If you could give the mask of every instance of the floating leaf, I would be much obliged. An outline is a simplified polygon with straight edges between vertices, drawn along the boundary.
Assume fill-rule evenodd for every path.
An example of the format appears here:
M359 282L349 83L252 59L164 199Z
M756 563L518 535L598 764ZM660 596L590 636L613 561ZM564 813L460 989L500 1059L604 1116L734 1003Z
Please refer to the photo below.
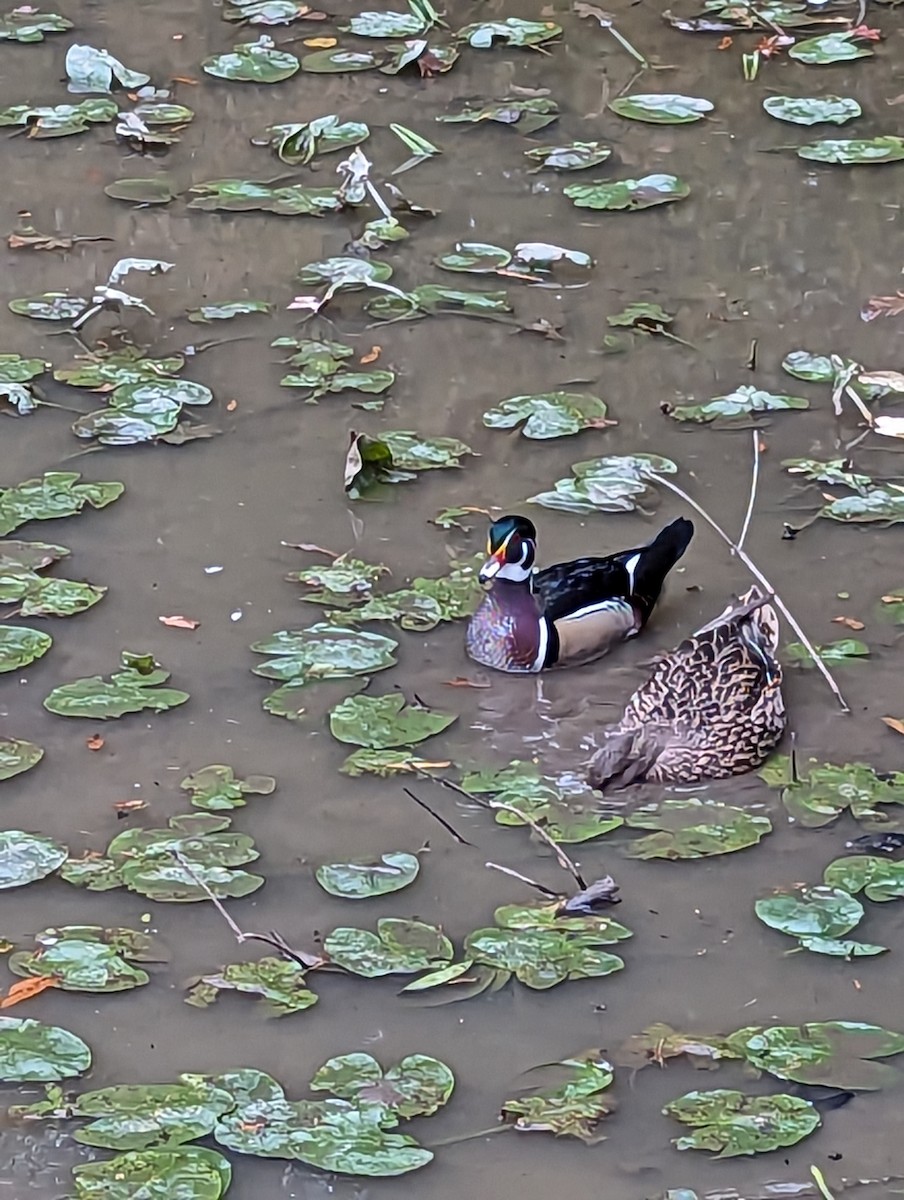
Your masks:
M349 678L363 674L368 674L396 665L394 653L399 645L395 640L382 635L323 623L318 623L305 629L296 631L284 630L276 632L267 639L254 643L251 648L255 653L274 655L271 659L254 667L254 673L267 678L290 682L299 687L318 680Z
M691 193L689 186L674 175L658 173L638 179L568 185L564 190L564 194L573 201L576 207L598 210L638 210L682 199Z
M878 522L892 524L904 521L904 487L889 483L883 487L874 487L867 490L864 494L844 497L830 501L819 512L817 516L848 523L863 523Z
M341 27L345 31L350 32L362 37L385 38L409 38L425 32L433 22L427 11L413 4L410 13L365 11L351 18L349 24Z
M40 359L26 359L16 354L0 354L0 400L4 400L20 415L26 415L34 411L40 403L40 397L30 384L32 380L44 373L51 365Z
M325 18L326 14L312 10L310 6L301 0L227 0L222 11L223 19L229 21L245 21L251 24L261 24L265 25L286 24L300 18L312 20Z
M32 768L43 758L44 752L43 748L26 740L11 738L0 738L0 780L9 779Z
M836 642L814 647L820 660L828 665L842 665L847 661L871 656L868 644L856 639L843 639ZM811 669L815 664L809 650L801 642L791 642L784 648L789 664Z
M303 594L301 598L307 601L344 608L368 600L372 594L373 587L382 576L390 572L384 564L370 564L344 554L334 559L329 565L311 567L289 574L287 578L301 583L314 591Z
M475 292L465 292L433 284L425 284L399 296L392 294L381 294L368 301L364 307L369 315L381 320L418 319L426 315L445 313L469 316L490 316L496 313L507 313L512 311L505 291Z
M336 188L310 187L296 184L280 187L248 180L234 179L222 179L195 184L187 190L196 197L187 203L189 208L206 211L263 211L290 216L298 215L321 216L330 211L340 211L345 205Z
M439 927L416 921L408 921L395 918L381 918L377 923L377 933L350 927L341 927L334 930L323 939L323 950L336 965L365 978L374 978L394 974L412 974L424 970L433 969L452 959L454 951L451 943Z
M65 60L65 69L69 80L68 89L71 93L111 92L114 77L120 86L126 89L139 88L149 82L151 76L127 68L107 51L87 45L72 44L68 49Z
M335 113L308 122L277 124L267 128L264 143L272 146L280 159L290 165L308 164L318 154L324 154L350 148L360 144L370 136L370 129L365 123L357 121L341 121Z
M843 889L848 893L858 893L862 891L871 901L884 902L904 897L904 862L866 855L854 855L837 859L825 868L823 876L825 884L830 888Z
M611 147L599 141L577 142L556 146L539 147L525 151L525 156L539 163L541 168L548 168L565 171L582 170L595 166L609 158L612 152Z
M613 1082L614 1074L611 1064L596 1050L590 1050L574 1058L564 1060L554 1066L558 1074L564 1074L566 1080L557 1086L542 1088L520 1098L507 1100L503 1103L501 1116L517 1130L549 1132L559 1136L573 1136L590 1145L603 1140L605 1135L599 1132L600 1123L613 1111L614 1104L610 1097L603 1095Z
M624 851L626 857L641 859L659 858L676 859L698 858L734 852L757 844L773 827L768 817L717 802L688 797L680 799L671 799L637 809L624 819L631 828L654 829L660 831L631 843Z
M152 656L123 651L121 655L122 670L113 674L108 681L99 676L82 678L54 689L44 701L44 708L61 716L109 719L148 709L157 713L184 704L189 698L189 693L160 686L170 678L170 673L158 667Z
M0 1016L0 1077L5 1083L24 1082L51 1082L80 1075L90 1069L92 1058L91 1051L84 1041L68 1030L57 1026L44 1024L34 1019Z
M150 977L144 970L132 966L129 960L154 961L153 938L138 931L127 929L107 929L97 926L64 926L46 929L34 936L39 948L33 951L18 951L9 958L9 968L15 975L39 977L53 976L56 986L65 991L117 992L148 984Z
M321 887L331 895L349 899L363 899L386 894L400 890L414 882L420 867L418 856L400 851L392 851L381 855L379 861L368 860L323 864L316 869L315 876Z
M814 1131L821 1123L820 1113L811 1101L788 1095L749 1096L735 1090L716 1089L711 1091L692 1091L665 1106L663 1113L691 1127L693 1132L671 1140L679 1150L695 1149L715 1151L717 1159L759 1153L795 1145Z
M104 191L108 197L138 204L167 204L178 194L173 189L172 181L164 176L143 178L129 178L117 180L105 186Z
M89 301L85 298L58 292L49 292L38 296L14 299L7 304L11 311L17 314L40 320L71 320L79 316L89 305Z
M112 121L118 114L118 107L114 101L107 99L87 99L78 104L61 104L54 106L15 105L0 111L0 126L20 125L29 127L29 136L36 139L52 138L77 134L85 132L91 123L102 123Z
M65 547L38 542L24 541L9 539L0 541L0 572L13 571L37 571L69 555L70 551Z
M72 22L58 14L41 12L33 6L23 5L0 17L0 40L12 40L23 44L43 42L45 33L65 32L73 27Z
M106 593L106 588L76 581L61 579L45 579L30 571L0 571L0 603L19 603L18 613L24 616L72 616L84 611L100 601Z
M850 139L827 139L802 146L797 149L798 157L806 160L845 165L864 164L873 165L885 162L894 162L904 159L904 138L891 135L881 135L872 138Z
M225 1193L231 1180L231 1165L225 1157L213 1150L195 1146L183 1146L176 1149L152 1149L126 1152L108 1160L81 1164L73 1168L75 1200L132 1200L143 1195L150 1200L163 1200L167 1197L190 1196L192 1200L219 1200Z
M457 719L456 715L437 712L423 706L407 706L403 696L396 693L380 697L361 695L347 697L330 711L330 731L338 741L366 747L370 749L386 749L420 742L445 730Z
M390 778L399 774L446 767L451 765L450 761L433 762L419 757L411 750L372 750L361 747L347 758L339 769L341 773L354 777L359 777L364 774L373 774L383 778Z
M824 65L871 56L874 52L867 46L857 43L858 35L855 30L844 32L836 31L798 42L789 49L790 57L806 64L815 65Z
M618 97L609 102L608 108L619 116L648 123L661 124L680 124L694 122L701 119L714 108L713 104L707 100L678 94L641 94Z
M741 385L733 392L698 405L684 406L663 405L663 411L676 420L706 423L720 418L731 419L763 412L780 411L795 409L809 409L809 401L800 397L773 394L750 385Z
M225 80L272 84L287 79L299 70L299 60L291 53L275 49L275 43L269 36L263 35L257 41L237 44L231 52L210 56L202 61L202 69L208 74Z
M73 515L81 511L86 504L97 509L105 507L120 497L125 489L123 484L116 482L89 484L81 484L77 482L81 477L78 472L46 472L42 477L28 480L12 487L0 488L0 535L5 535L32 520L44 520Z
M890 814L879 809L880 805L904 805L904 773L877 774L870 765L862 763L850 763L845 765L826 764L810 766L807 777L791 783L782 790L782 801L792 820L808 828L817 828L831 823L846 809L869 830L883 830L895 824Z
M0 625L0 673L21 669L40 658L51 648L52 640L49 634L30 628ZM0 599L2 599L2 576L0 576ZM0 741L0 747L6 744Z
M465 957L476 963L513 973L518 980L530 988L544 990L569 979L603 977L624 968L624 961L618 956L599 950L600 939L593 933L574 933L558 928L540 928L518 929L485 928L472 931L465 940L463 949Z
M851 1021L829 1021L816 1023L737 1031L728 1039L754 1067L780 1078L805 1084L855 1090L875 1090L900 1079L900 1074L892 1067L873 1060L904 1052L904 1035L870 1024Z
M850 468L850 462L846 459L838 459L827 461L800 458L802 459L783 459L781 464L791 475L801 475L807 480L845 486L862 493L869 489L872 484L872 477L854 473Z
M271 314L275 305L261 300L240 300L203 305L187 312L188 320L194 323L208 323L218 320L229 320L241 315L258 314Z
M603 428L614 423L606 420L607 406L604 401L593 395L585 393L552 392L543 394L511 397L485 412L482 422L490 428L513 428L519 426L524 437L535 439L547 439L571 435L589 428Z
M468 25L459 30L457 37L467 42L471 47L479 49L490 49L497 41L509 46L522 47L537 46L562 35L562 27L551 21L533 21L515 17L508 17L501 20L484 21Z
M815 886L777 892L755 902L756 915L769 927L801 940L811 938L835 939L843 936L858 925L864 914L863 906L846 891L831 887Z
M74 1103L72 1115L96 1118L75 1133L75 1139L82 1144L123 1151L143 1150L153 1148L172 1148L211 1133L219 1117L236 1104L231 1092L213 1086L200 1076L182 1075L177 1083L131 1085L117 1085L81 1094Z
M127 347L120 350L104 353L96 352L92 358L80 358L68 367L54 369L54 378L71 386L106 392L113 390L124 384L170 378L182 370L185 364L185 356L180 354L167 356L157 359L143 356L139 348Z
M315 403L322 395L356 389L370 394L384 392L396 379L392 370L361 371L352 369L346 361L354 354L353 348L337 342L279 337L270 344L279 347L292 346L296 350L287 361L297 369L281 379L281 386L309 389L311 393L305 403ZM318 267L324 264L310 264Z
M41 879L52 873L66 861L69 853L67 848L47 837L14 829L1 829L0 834L0 890L16 888Z
M146 394L141 397L136 396L131 402L122 401L110 407L93 412L79 418L72 424L72 431L79 438L94 438L102 445L134 445L154 441L173 431L179 422L182 405L162 392L158 384L140 384L136 385L123 385L123 388L141 388Z
M452 437L426 437L411 431L385 431L378 439L351 432L345 467L345 489L352 499L358 499L377 484L405 482L416 478L416 472L423 470L458 467L462 456L473 452L462 442Z
M317 1002L318 996L307 987L305 970L296 963L272 956L268 956L253 962L231 964L214 973L202 976L189 992L185 1002L197 1007L206 1007L217 999L221 991L232 990L260 997L260 1005L266 1016L275 1017L288 1015L308 1009Z
M795 97L778 95L767 97L763 102L763 108L772 117L790 123L807 126L822 123L841 125L861 115L862 110L858 102L851 98L832 95L820 97Z
M426 1055L416 1054L405 1057L386 1072L371 1055L361 1052L331 1058L318 1069L310 1083L311 1090L327 1091L343 1099L355 1102L361 1107L374 1105L383 1108L403 1119L432 1115L447 1103L455 1086L455 1076L445 1063Z
M553 491L543 492L529 498L528 502L555 509L579 513L632 511L638 507L645 509L656 501L655 483L657 474L675 474L679 468L672 460L657 455L637 454L622 456L606 456L573 464L571 469L574 477L556 481Z
M380 55L372 51L354 51L340 48L319 50L302 58L300 67L303 71L315 73L344 73L365 70L378 67L381 61Z
M466 101L460 103L460 112L436 116L437 121L447 123L478 123L488 120L507 125L517 125L520 131L526 134L534 133L547 126L557 119L559 112L558 104L549 98L542 97L529 99L509 98L483 103Z
M208 811L224 811L244 806L248 802L243 798L247 795L271 795L276 787L276 780L271 776L252 775L245 779L236 779L234 771L229 765L213 764L190 774L181 781L180 788L188 792L194 807Z

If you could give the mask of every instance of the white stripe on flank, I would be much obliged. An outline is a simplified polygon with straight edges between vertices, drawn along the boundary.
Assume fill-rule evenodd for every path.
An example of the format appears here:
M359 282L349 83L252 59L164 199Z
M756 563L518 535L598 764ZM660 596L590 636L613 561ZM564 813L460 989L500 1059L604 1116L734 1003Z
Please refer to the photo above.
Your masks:
M635 573L641 557L641 553L639 552L634 555L624 564L629 580L629 590L633 593L635 585Z
M539 621L539 648L538 653L531 667L532 672L538 672L542 670L544 666L546 657L549 639L549 632L547 622L545 618L541 617Z
M614 598L608 599L587 605L558 619L563 622L572 621L593 614L606 611L630 613L633 615L633 607L627 600Z

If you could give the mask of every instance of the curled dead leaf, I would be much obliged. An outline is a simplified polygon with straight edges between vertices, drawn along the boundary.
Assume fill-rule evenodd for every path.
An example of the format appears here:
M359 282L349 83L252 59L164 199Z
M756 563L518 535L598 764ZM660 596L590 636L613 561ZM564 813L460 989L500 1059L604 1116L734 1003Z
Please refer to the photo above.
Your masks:
M333 37L317 37L303 40L303 45L310 48L319 49L328 49L337 45L337 39Z
M482 682L474 681L465 677L460 676L442 681L447 686L479 689L488 688L492 685L488 682Z
M193 630L199 627L200 621L180 615L174 615L170 616L160 616L158 619L162 624L168 627L190 630Z
M7 995L0 1000L0 1009L5 1009L13 1006L42 992L48 988L56 986L58 981L57 976L42 976L19 980L11 986Z
M141 811L147 807L147 803L142 799L131 799L122 801L114 802L113 806L114 810L119 818L123 818L133 812Z
M864 622L852 617L844 616L837 616L832 618L832 622L842 625L852 630L857 631L863 630L865 626Z
M365 355L360 358L360 364L365 365L369 364L378 360L382 352L382 347L375 345L368 354Z
M722 37L717 45L717 49L721 51L729 49L733 44L733 38L727 35Z
M97 733L88 737L85 744L90 751L98 751L105 745L105 739Z
M882 720L889 728L903 735L904 735L904 719L888 717L883 717Z

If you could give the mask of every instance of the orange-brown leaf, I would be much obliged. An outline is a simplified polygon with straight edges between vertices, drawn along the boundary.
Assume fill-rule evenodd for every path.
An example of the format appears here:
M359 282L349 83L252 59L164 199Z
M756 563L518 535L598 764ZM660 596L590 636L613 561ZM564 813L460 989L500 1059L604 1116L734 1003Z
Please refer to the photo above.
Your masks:
M57 976L42 976L19 980L11 986L7 995L0 1000L0 1009L9 1008L40 993L48 988L56 986L58 982Z
M489 682L477 682L464 677L460 676L442 681L445 685L453 687L476 688L474 689L487 688L491 686Z
M904 719L888 717L883 717L882 720L888 727L900 734L904 735Z
M306 47L320 49L328 49L337 45L337 39L334 37L316 37L314 38L304 39L303 43Z
M892 296L872 296L866 302L861 312L861 318L865 321L871 321L879 317L885 317L898 316L904 314L904 293L898 292Z
M139 811L147 808L147 802L141 799L130 799L128 800L118 801L113 803L113 807L116 812L118 817L122 818L128 815L132 812Z
M842 625L849 629L856 631L862 631L865 627L864 622L854 618L846 616L837 616L832 618L832 622Z
M721 38L717 46L717 50L723 51L729 49L733 44L733 38L727 35Z
M98 751L105 745L105 739L98 734L93 734L86 739L86 745L89 750Z
M360 360L360 364L365 365L369 364L378 360L382 352L381 346L374 345L368 354L364 355Z
M193 630L199 627L200 621L180 615L173 615L171 616L161 616L157 619L166 626L180 629Z

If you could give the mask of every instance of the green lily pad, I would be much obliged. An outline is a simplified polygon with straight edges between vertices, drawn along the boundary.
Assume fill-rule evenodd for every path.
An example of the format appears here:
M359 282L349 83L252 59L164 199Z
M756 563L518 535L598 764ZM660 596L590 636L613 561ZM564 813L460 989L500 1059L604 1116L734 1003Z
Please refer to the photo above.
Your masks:
M402 295L382 293L365 303L366 313L380 320L393 321L404 319L419 319L427 315L446 314L456 314L466 316L491 316L498 313L508 313L512 311L505 291L473 292L461 291L434 284L423 284Z
M209 211L262 211L291 216L302 215L319 217L328 212L338 212L345 206L336 188L307 186L296 184L278 187L249 180L233 179L222 179L197 183L187 190L195 197L187 203L190 209Z
M185 703L190 698L188 693L160 686L170 678L170 673L160 668L151 655L139 654L123 651L121 655L122 670L113 674L108 680L100 676L87 677L56 687L44 701L44 708L61 716L100 719L118 718L126 714L146 710L162 712Z
M235 1105L231 1092L214 1086L199 1076L182 1075L177 1083L130 1085L117 1085L81 1094L75 1102L73 1116L96 1118L75 1133L75 1140L83 1144L121 1151L132 1151L175 1147L211 1133L219 1117Z
M223 19L229 21L242 21L252 24L272 25L289 23L299 18L320 19L326 14L314 12L304 0L227 0L223 7L222 14Z
M479 22L467 25L459 30L457 35L459 39L467 42L472 48L483 49L491 49L498 41L508 46L527 47L539 45L562 35L562 27L551 21L534 21L516 17L507 17L503 19Z
M162 175L153 177L127 178L117 180L105 186L103 190L108 197L138 204L165 204L170 202L177 194L170 179Z
M0 572L13 571L38 571L68 556L70 552L68 548L45 543L9 539L0 541Z
M150 1200L167 1200L179 1196L189 1197L193 1200L220 1200L231 1182L231 1165L224 1156L212 1150L195 1146L182 1146L176 1149L153 1149L126 1152L108 1160L82 1164L73 1168L75 1200L137 1200L138 1196Z
M901 1075L892 1067L873 1060L901 1053L904 1049L904 1035L870 1024L851 1021L828 1021L824 1022L738 1031L728 1039L754 1067L780 1078L806 1084L856 1090L874 1090L898 1081Z
M9 779L32 768L43 758L44 752L43 748L26 740L13 738L0 738L0 780Z
M435 119L440 123L478 123L490 121L507 125L516 125L523 134L535 133L558 119L559 109L556 102L546 97L524 99L512 97L494 101L482 102L464 101L459 103L459 112L439 115Z
M554 1069L558 1075L564 1075L564 1081L556 1086L541 1088L525 1096L504 1101L500 1116L521 1132L549 1132L557 1136L573 1136L590 1145L605 1139L605 1135L600 1132L600 1124L614 1109L612 1098L604 1094L613 1082L614 1072L611 1065L598 1050L590 1050L574 1058L567 1059L546 1070Z
M579 513L632 511L637 508L646 509L656 502L655 482L657 474L675 474L679 468L672 460L657 455L637 454L621 456L606 456L574 464L571 469L574 477L555 481L554 490L540 493L528 499L528 503L538 504L548 508Z
M4 1083L25 1082L52 1082L80 1075L90 1069L92 1058L91 1051L85 1042L70 1031L60 1027L44 1024L34 1019L0 1016L0 1078Z
M418 743L445 730L457 719L457 715L437 712L423 706L408 706L400 694L391 694L380 697L361 695L347 697L330 711L330 731L338 741L374 749L386 749Z
M614 423L606 419L608 408L604 401L592 394L561 391L535 395L518 396L505 400L484 413L483 422L487 427L508 429L520 426L523 436L534 439L547 439L575 434L589 428L601 429Z
M814 647L820 660L829 665L841 665L848 661L869 657L871 652L867 644L857 639L850 638ZM813 668L815 664L809 650L801 642L791 642L784 648L789 664L805 668Z
M631 931L613 919L599 912L580 912L564 911L563 906L558 900L553 902L529 905L502 905L494 911L494 919L499 928L516 930L533 929L553 929L571 933L592 934L595 942L602 945L615 944L633 936Z
M295 350L286 361L297 369L281 379L281 385L309 389L311 394L305 401L312 404L327 393L338 393L344 390L359 390L371 393L381 393L395 381L394 372L388 370L354 371L346 361L355 353L351 347L338 342L296 338L283 336L270 343L275 347L291 347ZM356 286L364 285L366 276L362 276L354 281ZM311 266L322 266L326 264L311 264Z
M32 520L46 520L73 515L81 511L86 504L97 509L105 507L120 497L125 489L123 484L114 482L91 484L81 484L77 482L81 477L78 472L47 472L40 478L30 479L12 487L0 488L0 537L7 534Z
M846 891L831 887L816 886L781 891L756 901L755 912L759 919L769 927L799 939L806 948L812 948L806 944L811 939L832 941L842 937L858 925L864 914L863 906Z
M862 892L872 901L883 902L904 897L904 862L866 855L853 855L836 859L825 868L823 876L825 884L829 887L842 889L851 894Z
M599 942L594 933L575 933L555 928L508 929L490 927L473 931L466 937L463 949L465 957L476 963L513 973L518 980L532 989L545 990L569 979L603 977L624 968L624 962L619 956L598 950Z
M845 32L834 32L799 41L789 49L789 56L806 64L815 65L826 65L870 56L874 53L868 46L858 43L854 30Z
M827 139L802 146L797 149L798 157L807 160L836 164L849 165L861 164L874 165L887 162L895 162L904 159L904 138L892 135L881 135L871 138L849 139Z
M59 14L42 12L32 6L21 6L0 17L0 40L10 40L25 44L42 42L46 33L65 32L73 27L73 23Z
M432 1115L449 1101L455 1085L454 1075L445 1063L426 1055L416 1054L405 1057L386 1072L371 1055L360 1052L333 1057L319 1068L310 1082L311 1091L329 1091L334 1095L362 1106L371 1105L386 1109L403 1120Z
M396 777L399 773L408 773L427 770L436 766L449 766L448 761L437 764L419 757L411 749L393 750L372 750L365 748L360 748L347 757L339 769L341 773L354 777L359 777L365 774L372 774L382 778Z
M659 173L635 179L587 184L573 184L566 187L563 192L578 207L604 211L625 210L635 211L685 198L690 194L690 187L674 175Z
M275 49L275 43L269 36L263 35L257 41L237 44L231 52L211 56L203 60L201 66L207 74L226 80L272 84L287 79L297 72L300 65L298 59L291 53Z
M845 486L864 494L872 484L871 477L853 472L850 468L849 460L839 458L827 461L803 458L782 460L781 464L791 475L801 475L805 480Z
M52 638L44 632L28 628L0 625L0 673L19 670L40 658L49 650L52 644ZM2 577L0 577L0 595L2 595Z
M188 792L194 807L208 811L223 811L245 806L247 802L244 797L248 795L271 795L276 787L276 780L271 776L252 775L245 779L237 779L232 768L226 765L213 764L194 772L183 779L180 784L181 789Z
M78 358L71 366L54 369L54 378L71 386L109 393L123 384L157 380L177 375L185 365L185 355L179 354L157 358L145 357L138 348L127 347L120 350L97 354L92 359Z
M59 292L48 292L33 297L19 298L9 301L8 308L15 314L39 320L70 321L77 317L88 307L90 302L86 298Z
M84 611L99 602L106 593L106 588L76 581L61 579L45 579L30 571L0 572L0 603L15 603L19 605L18 614L25 616L72 616Z
M713 109L713 104L709 100L677 94L662 93L664 94L640 94L618 97L609 102L608 108L619 116L648 123L661 124L680 124L698 121Z
M904 586L893 590L892 592L881 597L881 602L883 606L883 614L890 619L896 624L904 624Z
M611 157L612 147L598 141L583 142L577 141L557 146L544 146L524 151L525 156L539 164L539 168L549 168L563 171L582 170L598 165Z
M775 394L747 385L741 385L732 393L718 397L699 405L683 406L663 405L663 411L676 420L706 423L721 418L729 419L752 415L757 413L795 409L809 409L809 403L805 398Z
M41 402L40 397L30 385L32 380L43 374L51 365L40 359L27 359L17 354L0 354L0 398L10 405L12 409L20 415L26 415L36 410Z
M741 1050L730 1045L727 1038L716 1035L687 1034L675 1030L667 1024L657 1023L646 1028L641 1034L632 1036L620 1047L615 1056L616 1064L636 1070L654 1062L661 1066L667 1059L684 1056L696 1066L712 1066L723 1060L744 1058Z
M352 499L359 499L378 485L411 481L416 477L416 473L423 470L460 467L460 458L473 452L466 444L453 437L432 437L421 435L413 431L386 431L376 438L352 432L345 463L344 484L346 492Z
M362 37L387 38L412 38L426 31L438 17L428 0L425 4L409 4L410 11L406 13L387 11L364 11L352 17L348 25L342 26L343 30Z
M369 50L351 50L339 47L317 51L301 58L301 70L313 73L344 73L361 71L378 67L382 59L376 52Z
M749 1096L735 1090L716 1089L711 1091L692 1091L665 1106L663 1113L691 1127L693 1132L671 1140L679 1150L696 1149L717 1152L714 1157L723 1158L760 1153L795 1145L814 1131L821 1123L820 1113L811 1101L788 1095Z
M67 848L47 837L14 829L1 829L0 834L0 890L19 887L41 879L52 873L66 861L69 853Z
M878 522L886 524L892 524L904 521L904 487L892 484L881 487L870 488L864 494L839 498L828 503L819 511L818 516L847 523L865 523Z
M338 556L328 565L311 567L287 574L287 579L299 582L313 590L301 595L303 600L344 609L367 601L373 595L373 587L381 577L389 573L389 569L383 564L370 564L352 557L347 553Z
M763 108L772 117L789 123L807 126L823 123L841 125L861 115L862 109L858 102L851 98L832 95L820 97L795 97L778 95L767 97L763 102Z
M399 891L414 882L419 872L420 864L416 855L400 851L392 851L381 854L379 861L367 860L323 864L316 869L315 876L321 887L330 895L350 899L364 899Z
M439 927L421 922L382 917L377 923L377 933L351 927L342 927L335 929L323 939L323 949L333 963L354 974L367 978L374 978L395 974L413 974L423 970L433 969L452 959L454 952L452 944Z
M252 668L255 674L271 679L292 682L299 687L318 680L348 678L385 669L395 665L398 642L382 635L323 623L319 623L302 630L281 630L262 641L254 643L251 648L255 653L273 655L269 660Z
M274 308L273 304L260 300L240 300L207 304L187 311L188 320L194 323L208 323L219 320L230 320L240 315L261 314L271 314Z
M278 124L268 127L263 142L273 147L281 161L293 166L307 164L318 154L324 154L350 148L360 144L370 136L370 129L365 123L357 121L342 121L335 113L306 122Z
M150 75L129 69L106 50L86 45L73 44L68 49L65 60L65 69L69 80L68 89L71 93L111 92L114 78L123 89L139 88L150 82Z
M437 266L452 271L494 274L508 267L512 261L512 253L504 248L487 243L467 241L456 243L454 252L442 255L435 260Z
M625 857L643 859L657 858L678 859L700 858L729 853L755 845L773 829L768 817L717 802L688 797L681 799L668 799L658 804L639 808L626 817L626 824L633 828L654 829L660 831L631 843L624 851Z
M658 334L677 341L682 341L669 332L668 328L675 320L674 314L670 314L658 304L649 302L631 302L621 312L607 316L607 325L617 328L625 327L642 334Z
M53 138L84 133L92 123L106 123L118 116L118 107L112 99L92 98L76 104L62 104L50 106L15 105L0 111L0 126L20 125L29 127L29 136L35 139ZM50 298L60 294L51 293ZM89 303L85 299L84 307ZM66 319L52 317L48 319Z
M268 956L255 961L227 965L217 972L202 976L190 990L185 1002L196 1007L207 1007L217 999L221 991L231 990L259 996L259 1005L267 1017L277 1017L303 1011L317 1003L318 996L307 987L305 971L296 962Z
M37 950L16 952L9 958L9 968L14 974L25 977L54 976L58 982L54 985L65 991L114 992L127 990L147 984L151 980L146 971L132 966L129 960L154 961L153 939L137 931L126 929L106 929L96 926L65 926L46 929L35 935Z
M862 763L810 765L807 776L789 784L782 790L782 801L792 820L806 828L817 828L831 823L847 809L870 832L894 828L903 823L878 806L891 805L904 805L904 773L895 772L879 775L870 765Z

